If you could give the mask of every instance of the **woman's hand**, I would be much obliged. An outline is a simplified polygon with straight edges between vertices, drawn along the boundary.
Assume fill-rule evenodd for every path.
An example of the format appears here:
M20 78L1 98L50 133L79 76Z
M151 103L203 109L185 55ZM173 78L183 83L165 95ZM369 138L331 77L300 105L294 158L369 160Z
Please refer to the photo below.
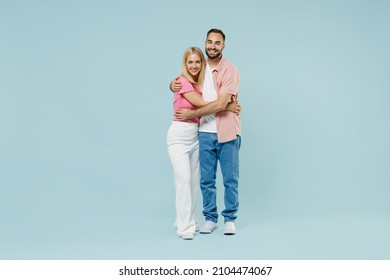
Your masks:
M238 115L240 114L241 110L241 105L239 103L235 102L230 102L225 108L225 109L237 114Z

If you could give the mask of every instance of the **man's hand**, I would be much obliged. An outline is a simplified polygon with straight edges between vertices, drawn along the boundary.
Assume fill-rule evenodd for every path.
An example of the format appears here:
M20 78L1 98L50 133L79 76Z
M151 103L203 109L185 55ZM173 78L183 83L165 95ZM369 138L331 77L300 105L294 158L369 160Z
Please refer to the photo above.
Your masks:
M175 115L178 120L183 121L191 119L195 117L197 117L193 114L193 110L187 109L179 109L176 113Z
M171 83L170 86L171 91L175 92L179 91L182 87L181 82L180 82L176 80L180 77L175 78Z

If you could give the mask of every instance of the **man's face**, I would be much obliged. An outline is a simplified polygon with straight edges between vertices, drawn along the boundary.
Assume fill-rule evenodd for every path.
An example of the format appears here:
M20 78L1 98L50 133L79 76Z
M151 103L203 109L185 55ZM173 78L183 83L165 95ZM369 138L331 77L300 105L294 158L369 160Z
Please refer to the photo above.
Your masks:
M222 55L222 49L223 51L225 45L224 44L223 36L221 34L217 33L210 33L207 38L205 44L205 50L207 55L209 59L213 59L218 58Z

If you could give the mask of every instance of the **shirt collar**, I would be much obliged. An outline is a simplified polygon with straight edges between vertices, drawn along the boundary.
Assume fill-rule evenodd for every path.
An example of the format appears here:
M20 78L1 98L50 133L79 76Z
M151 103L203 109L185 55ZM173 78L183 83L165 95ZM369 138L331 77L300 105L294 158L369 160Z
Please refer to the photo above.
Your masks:
M223 56L222 55L221 59L218 64L214 69L211 69L211 67L209 68L213 71L211 72L215 71L219 72L221 70L224 59L225 60Z

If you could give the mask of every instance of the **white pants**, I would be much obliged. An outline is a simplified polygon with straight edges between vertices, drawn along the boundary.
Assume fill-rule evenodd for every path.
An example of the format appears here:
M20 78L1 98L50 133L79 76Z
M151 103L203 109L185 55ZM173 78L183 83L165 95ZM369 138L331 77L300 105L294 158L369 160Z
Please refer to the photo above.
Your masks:
M172 165L175 185L176 195L175 203L176 205L176 219L177 233L179 236L192 233L195 234L196 222L195 214L196 200L200 182L199 159L198 125L197 123L192 123L173 121L167 133L167 145L168 151Z

